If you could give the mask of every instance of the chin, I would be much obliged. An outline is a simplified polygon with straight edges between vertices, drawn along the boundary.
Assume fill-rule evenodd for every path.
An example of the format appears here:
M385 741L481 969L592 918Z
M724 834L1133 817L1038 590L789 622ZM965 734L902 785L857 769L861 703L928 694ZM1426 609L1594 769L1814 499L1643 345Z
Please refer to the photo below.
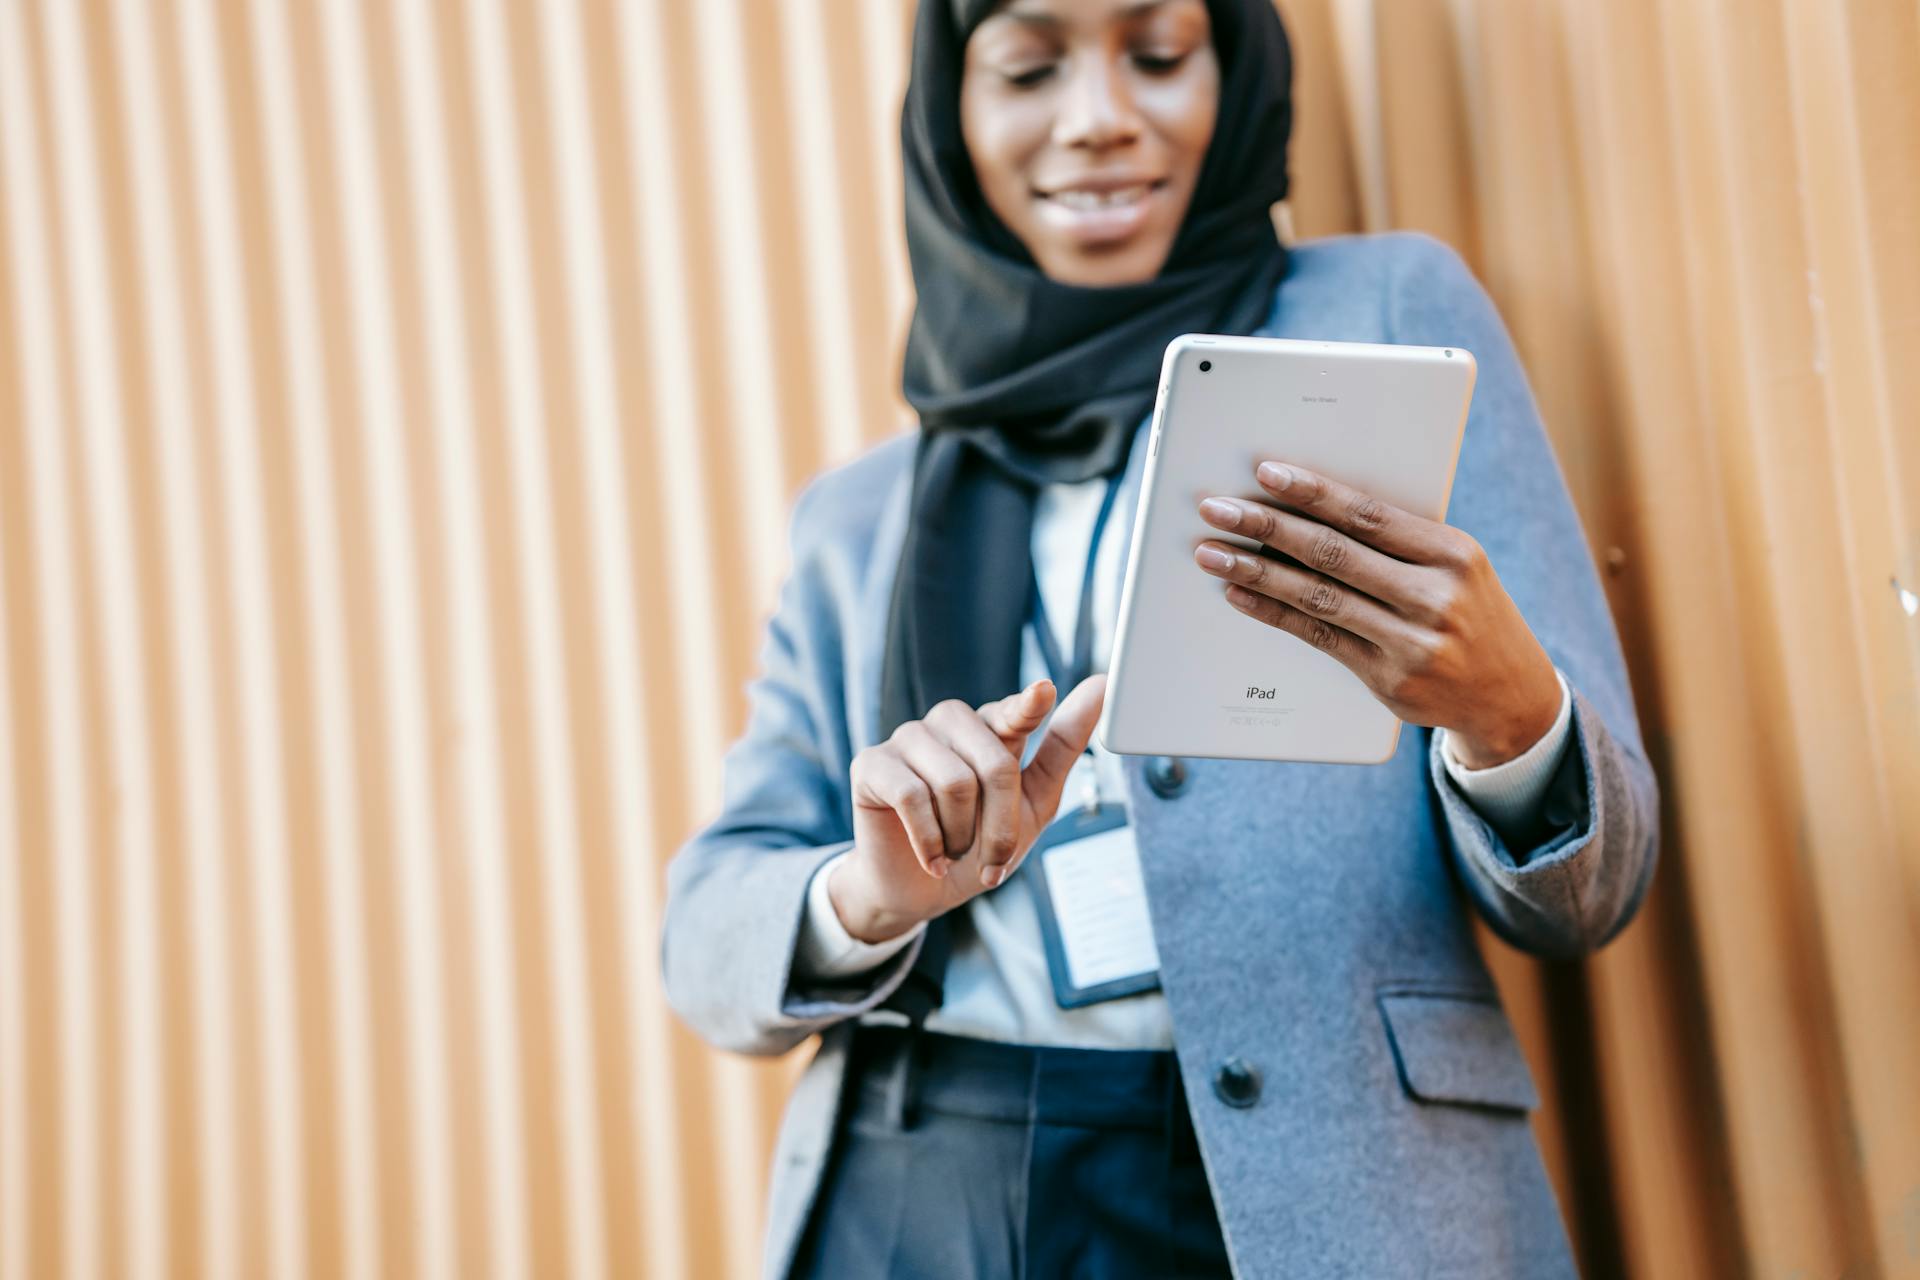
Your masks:
M1115 286L1144 282L1158 275L1170 252L1171 244L1157 239L1152 243L1132 243L1108 246L1093 250L1077 246L1057 249L1037 259L1042 270L1051 278L1065 283L1088 287Z

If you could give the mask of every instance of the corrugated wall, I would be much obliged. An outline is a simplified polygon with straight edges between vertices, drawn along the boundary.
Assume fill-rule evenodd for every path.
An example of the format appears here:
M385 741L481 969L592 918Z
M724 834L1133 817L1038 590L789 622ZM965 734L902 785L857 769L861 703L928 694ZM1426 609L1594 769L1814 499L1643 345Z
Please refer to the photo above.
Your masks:
M714 1055L669 1017L655 969L664 859L710 813L782 562L787 503L805 477L897 428L896 365L909 298L899 231L896 122L909 9L899 0L651 0L617 5L459 0L0 0L0 1276L750 1275L774 1121L804 1052L771 1064ZM1291 0L1300 67L1293 223L1301 236L1398 225L1431 229L1468 255L1514 328L1603 564L1668 801L1666 863L1640 923L1592 965L1547 969L1506 952L1495 963L1549 1100L1538 1125L1591 1275L1920 1276L1920 620L1920 463L1920 10L1910 1Z

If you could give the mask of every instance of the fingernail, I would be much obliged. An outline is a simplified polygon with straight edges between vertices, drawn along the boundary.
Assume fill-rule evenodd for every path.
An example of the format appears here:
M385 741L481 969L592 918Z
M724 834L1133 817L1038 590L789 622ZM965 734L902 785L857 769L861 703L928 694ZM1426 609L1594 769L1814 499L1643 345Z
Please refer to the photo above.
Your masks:
M1291 485L1293 478L1292 470L1274 462L1268 461L1260 463L1256 474L1261 481L1274 489L1285 490Z
M1240 513L1237 506L1227 501L1217 498L1208 498L1199 505L1202 513L1215 523L1229 527L1238 525Z
M1224 572L1230 569L1233 563L1232 557L1215 547L1202 545L1196 552L1196 558L1205 568L1218 572Z
M982 882L985 887L992 888L999 884L1001 876L1001 868L994 866L983 869L982 875Z
M936 857L929 860L928 866L932 874L943 879L947 873L948 860L944 857Z

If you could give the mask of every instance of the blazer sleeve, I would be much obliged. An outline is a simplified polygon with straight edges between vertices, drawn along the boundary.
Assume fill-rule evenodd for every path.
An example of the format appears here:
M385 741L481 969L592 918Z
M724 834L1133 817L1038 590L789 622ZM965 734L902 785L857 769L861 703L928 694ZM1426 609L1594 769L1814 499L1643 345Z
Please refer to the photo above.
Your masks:
M1517 353L1490 297L1454 250L1429 236L1411 232L1397 261L1390 328L1396 342L1466 348L1476 359L1478 373L1447 520L1479 540L1498 576L1572 691L1572 746L1564 753L1534 823L1511 844L1471 805L1449 775L1432 734L1428 734L1429 772L1455 865L1475 907L1502 938L1532 953L1571 958L1596 949L1626 925L1643 899L1655 867L1658 843L1658 789L1641 737L1620 644L1588 544Z
M757 1056L777 1056L836 1021L857 1015L883 1002L904 979L921 947L919 936L882 964L861 974L809 980L794 972L810 884L816 870L852 845L849 735L846 728L843 651L835 596L856 589L845 566L830 566L818 551L823 513L848 504L820 501L822 478L803 488L789 523L790 567L760 646L758 674L748 685L747 727L723 758L722 805L717 817L678 849L667 865L660 961L668 1004L698 1034L717 1048Z

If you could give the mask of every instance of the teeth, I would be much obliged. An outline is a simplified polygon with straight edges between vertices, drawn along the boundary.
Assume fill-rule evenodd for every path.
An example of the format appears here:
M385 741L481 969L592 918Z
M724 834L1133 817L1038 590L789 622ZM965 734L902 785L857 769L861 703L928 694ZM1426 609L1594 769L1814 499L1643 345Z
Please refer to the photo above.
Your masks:
M1145 183L1104 192L1077 190L1065 190L1054 193L1051 198L1069 208L1077 210L1094 210L1114 207L1133 203L1145 197L1149 189Z

